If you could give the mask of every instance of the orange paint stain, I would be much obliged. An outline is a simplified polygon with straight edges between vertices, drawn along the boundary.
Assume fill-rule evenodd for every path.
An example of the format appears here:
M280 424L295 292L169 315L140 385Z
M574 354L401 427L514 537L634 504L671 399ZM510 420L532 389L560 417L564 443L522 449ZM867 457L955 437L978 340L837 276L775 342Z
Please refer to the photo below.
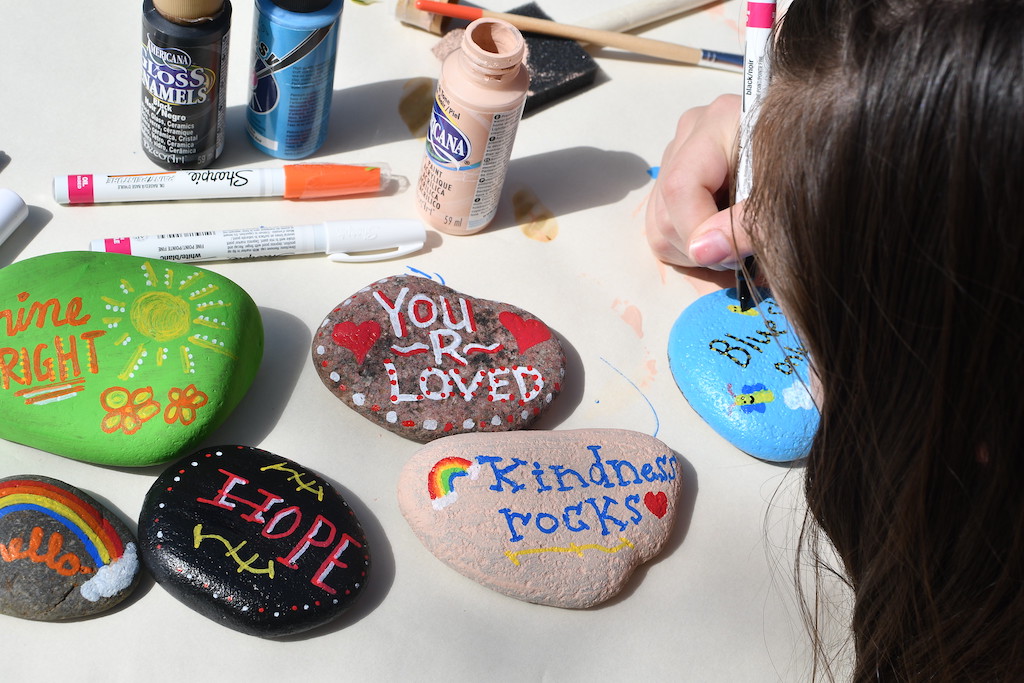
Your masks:
M641 388L645 388L653 383L658 373L657 366L657 361L654 359L648 359L644 365L647 371L647 376L641 380L640 385Z
M623 301L615 300L612 305L613 309L619 312L621 318L626 324L630 326L638 338L643 338L644 334L643 329L643 317L641 311L636 307Z
M530 188L522 188L514 193L512 197L512 204L515 217L524 235L537 241L546 242L554 240L558 236L559 227L554 215L539 199Z

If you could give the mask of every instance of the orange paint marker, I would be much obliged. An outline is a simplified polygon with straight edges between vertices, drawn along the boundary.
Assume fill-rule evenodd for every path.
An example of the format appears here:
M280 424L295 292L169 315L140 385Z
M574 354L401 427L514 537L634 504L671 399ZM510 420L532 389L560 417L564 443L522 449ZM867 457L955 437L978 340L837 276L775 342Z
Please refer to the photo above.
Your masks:
M295 200L328 198L379 193L392 189L399 192L409 185L405 178L392 175L388 166L383 164L361 165L329 164L293 164L278 168L208 169L120 175L101 175L85 174L54 177L53 196L60 204L83 205L99 203L269 197L282 197Z

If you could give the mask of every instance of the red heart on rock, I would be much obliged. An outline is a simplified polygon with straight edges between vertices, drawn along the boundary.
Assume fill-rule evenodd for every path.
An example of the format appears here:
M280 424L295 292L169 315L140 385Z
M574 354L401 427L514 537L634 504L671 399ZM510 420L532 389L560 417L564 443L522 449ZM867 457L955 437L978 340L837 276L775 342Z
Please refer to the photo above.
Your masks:
M375 321L371 320L358 324L348 321L344 321L334 326L331 336L335 343L352 351L358 363L362 364L367 354L381 334L381 326Z
M515 338L520 355L529 348L551 338L551 333L548 327L542 322L536 319L525 320L515 313L504 311L498 317L500 322Z
M652 492L647 492L644 497L644 503L650 512L660 519L667 513L668 503L668 499L665 492L659 492L656 494Z

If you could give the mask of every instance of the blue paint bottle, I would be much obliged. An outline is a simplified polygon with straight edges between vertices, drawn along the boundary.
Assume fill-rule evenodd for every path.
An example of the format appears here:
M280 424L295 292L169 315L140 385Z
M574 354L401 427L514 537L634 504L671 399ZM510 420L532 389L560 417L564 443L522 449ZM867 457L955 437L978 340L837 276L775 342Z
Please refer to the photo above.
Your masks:
M256 0L253 59L247 120L248 137L254 146L268 155L284 159L296 159L307 157L321 147L326 137L331 104L341 11L344 0Z

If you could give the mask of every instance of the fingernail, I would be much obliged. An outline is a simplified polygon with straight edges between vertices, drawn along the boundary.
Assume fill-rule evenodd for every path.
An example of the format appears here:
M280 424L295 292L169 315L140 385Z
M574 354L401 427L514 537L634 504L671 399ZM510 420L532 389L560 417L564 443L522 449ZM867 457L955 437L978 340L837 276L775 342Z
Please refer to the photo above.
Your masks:
M689 257L700 266L709 266L718 265L728 260L734 260L733 247L731 243L723 233L717 230L712 230L697 238L689 245Z

